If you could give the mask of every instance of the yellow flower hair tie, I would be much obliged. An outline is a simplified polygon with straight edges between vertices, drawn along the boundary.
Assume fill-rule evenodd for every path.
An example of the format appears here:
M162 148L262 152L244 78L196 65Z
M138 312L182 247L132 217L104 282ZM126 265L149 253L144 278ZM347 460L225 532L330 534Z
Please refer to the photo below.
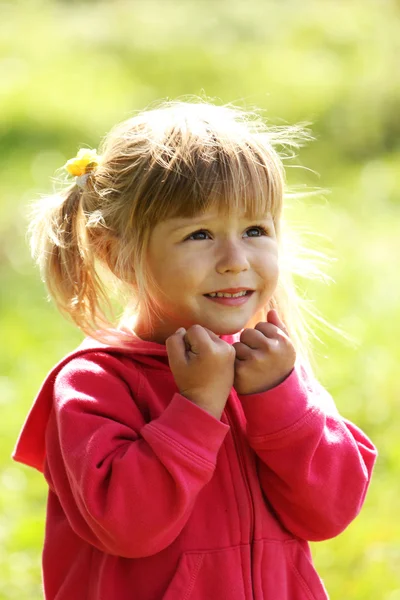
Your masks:
M96 150L85 148L83 148L78 151L77 156L67 161L67 162L64 166L69 174L77 178L76 184L80 187L84 187L88 176L101 162L101 157L97 154Z

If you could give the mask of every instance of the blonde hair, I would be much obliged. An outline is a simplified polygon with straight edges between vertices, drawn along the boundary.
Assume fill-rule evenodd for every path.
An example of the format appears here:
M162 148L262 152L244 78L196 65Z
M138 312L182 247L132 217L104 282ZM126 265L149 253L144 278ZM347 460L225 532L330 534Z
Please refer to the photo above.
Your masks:
M130 299L122 323L139 308L149 316L157 307L151 305L148 291L152 283L150 273L146 269L146 253L151 228L167 218L193 216L213 205L226 212L244 209L247 214L271 213L280 246L284 245L288 230L282 231L282 211L285 192L285 174L282 160L310 138L308 131L300 126L268 127L257 114L230 106L218 106L203 102L187 102L175 101L142 112L115 126L104 139L99 150L101 164L88 175L83 189L75 183L64 182L62 190L35 203L30 229L32 250L51 296L62 313L69 315L83 332L100 341L123 345L132 341L123 329L118 329L112 313L109 286L101 274L111 273ZM309 328L303 315L301 298L294 287L290 265L281 271L277 289L262 315L255 315L253 325L264 317L269 308L275 307L286 325L298 351L305 361L309 355ZM312 267L307 270L315 274L319 268Z

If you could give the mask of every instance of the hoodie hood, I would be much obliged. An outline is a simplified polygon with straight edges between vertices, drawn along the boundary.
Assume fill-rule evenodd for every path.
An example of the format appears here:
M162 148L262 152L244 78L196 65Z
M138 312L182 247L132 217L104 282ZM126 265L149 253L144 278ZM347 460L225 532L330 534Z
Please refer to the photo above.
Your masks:
M65 365L73 359L88 353L101 351L116 355L133 356L136 362L150 366L158 370L170 370L166 346L162 344L136 339L132 344L131 348L115 346L104 344L88 336L76 349L64 357L47 375L35 399L20 433L12 455L13 459L43 472L46 452L45 439L47 424L52 408L54 383L58 374ZM238 340L239 334L220 336L225 341L231 344Z

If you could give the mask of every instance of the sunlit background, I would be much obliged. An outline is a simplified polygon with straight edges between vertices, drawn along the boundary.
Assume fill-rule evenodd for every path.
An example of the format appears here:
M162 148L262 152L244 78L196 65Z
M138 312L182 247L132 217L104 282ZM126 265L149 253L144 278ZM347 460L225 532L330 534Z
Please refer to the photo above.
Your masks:
M362 427L378 446L380 456L366 503L360 517L337 539L312 545L316 565L333 600L400 600L400 520L398 516L400 471L399 402L399 284L400 32L400 2L393 0L191 0L92 1L0 0L0 205L1 333L2 339L0 393L0 600L40 600L40 562L47 488L41 475L11 461L10 456L21 425L46 372L82 339L80 334L48 302L36 268L32 265L25 236L27 202L52 188L50 178L82 145L96 148L101 138L115 124L157 100L195 94L212 98L217 103L231 102L246 107L260 106L273 124L311 122L316 140L301 151L297 162L311 170L288 168L288 180L299 189L321 187L331 191L295 204L290 215L299 226L317 233L312 240L336 260L328 270L335 283L298 283L328 322L345 330L358 343L349 345L327 331L316 331L323 342L314 345L319 377L332 393L342 414Z

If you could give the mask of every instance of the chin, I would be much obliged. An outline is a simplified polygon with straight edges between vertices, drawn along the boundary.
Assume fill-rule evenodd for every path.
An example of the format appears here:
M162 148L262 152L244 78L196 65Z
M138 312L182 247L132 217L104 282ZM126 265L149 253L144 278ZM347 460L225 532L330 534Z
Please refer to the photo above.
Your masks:
M212 330L215 334L219 336L222 335L233 335L240 332L246 327L246 323L244 324L235 324L237 325L231 324L221 325L221 323L220 323L214 327L210 325L203 325L208 328Z

